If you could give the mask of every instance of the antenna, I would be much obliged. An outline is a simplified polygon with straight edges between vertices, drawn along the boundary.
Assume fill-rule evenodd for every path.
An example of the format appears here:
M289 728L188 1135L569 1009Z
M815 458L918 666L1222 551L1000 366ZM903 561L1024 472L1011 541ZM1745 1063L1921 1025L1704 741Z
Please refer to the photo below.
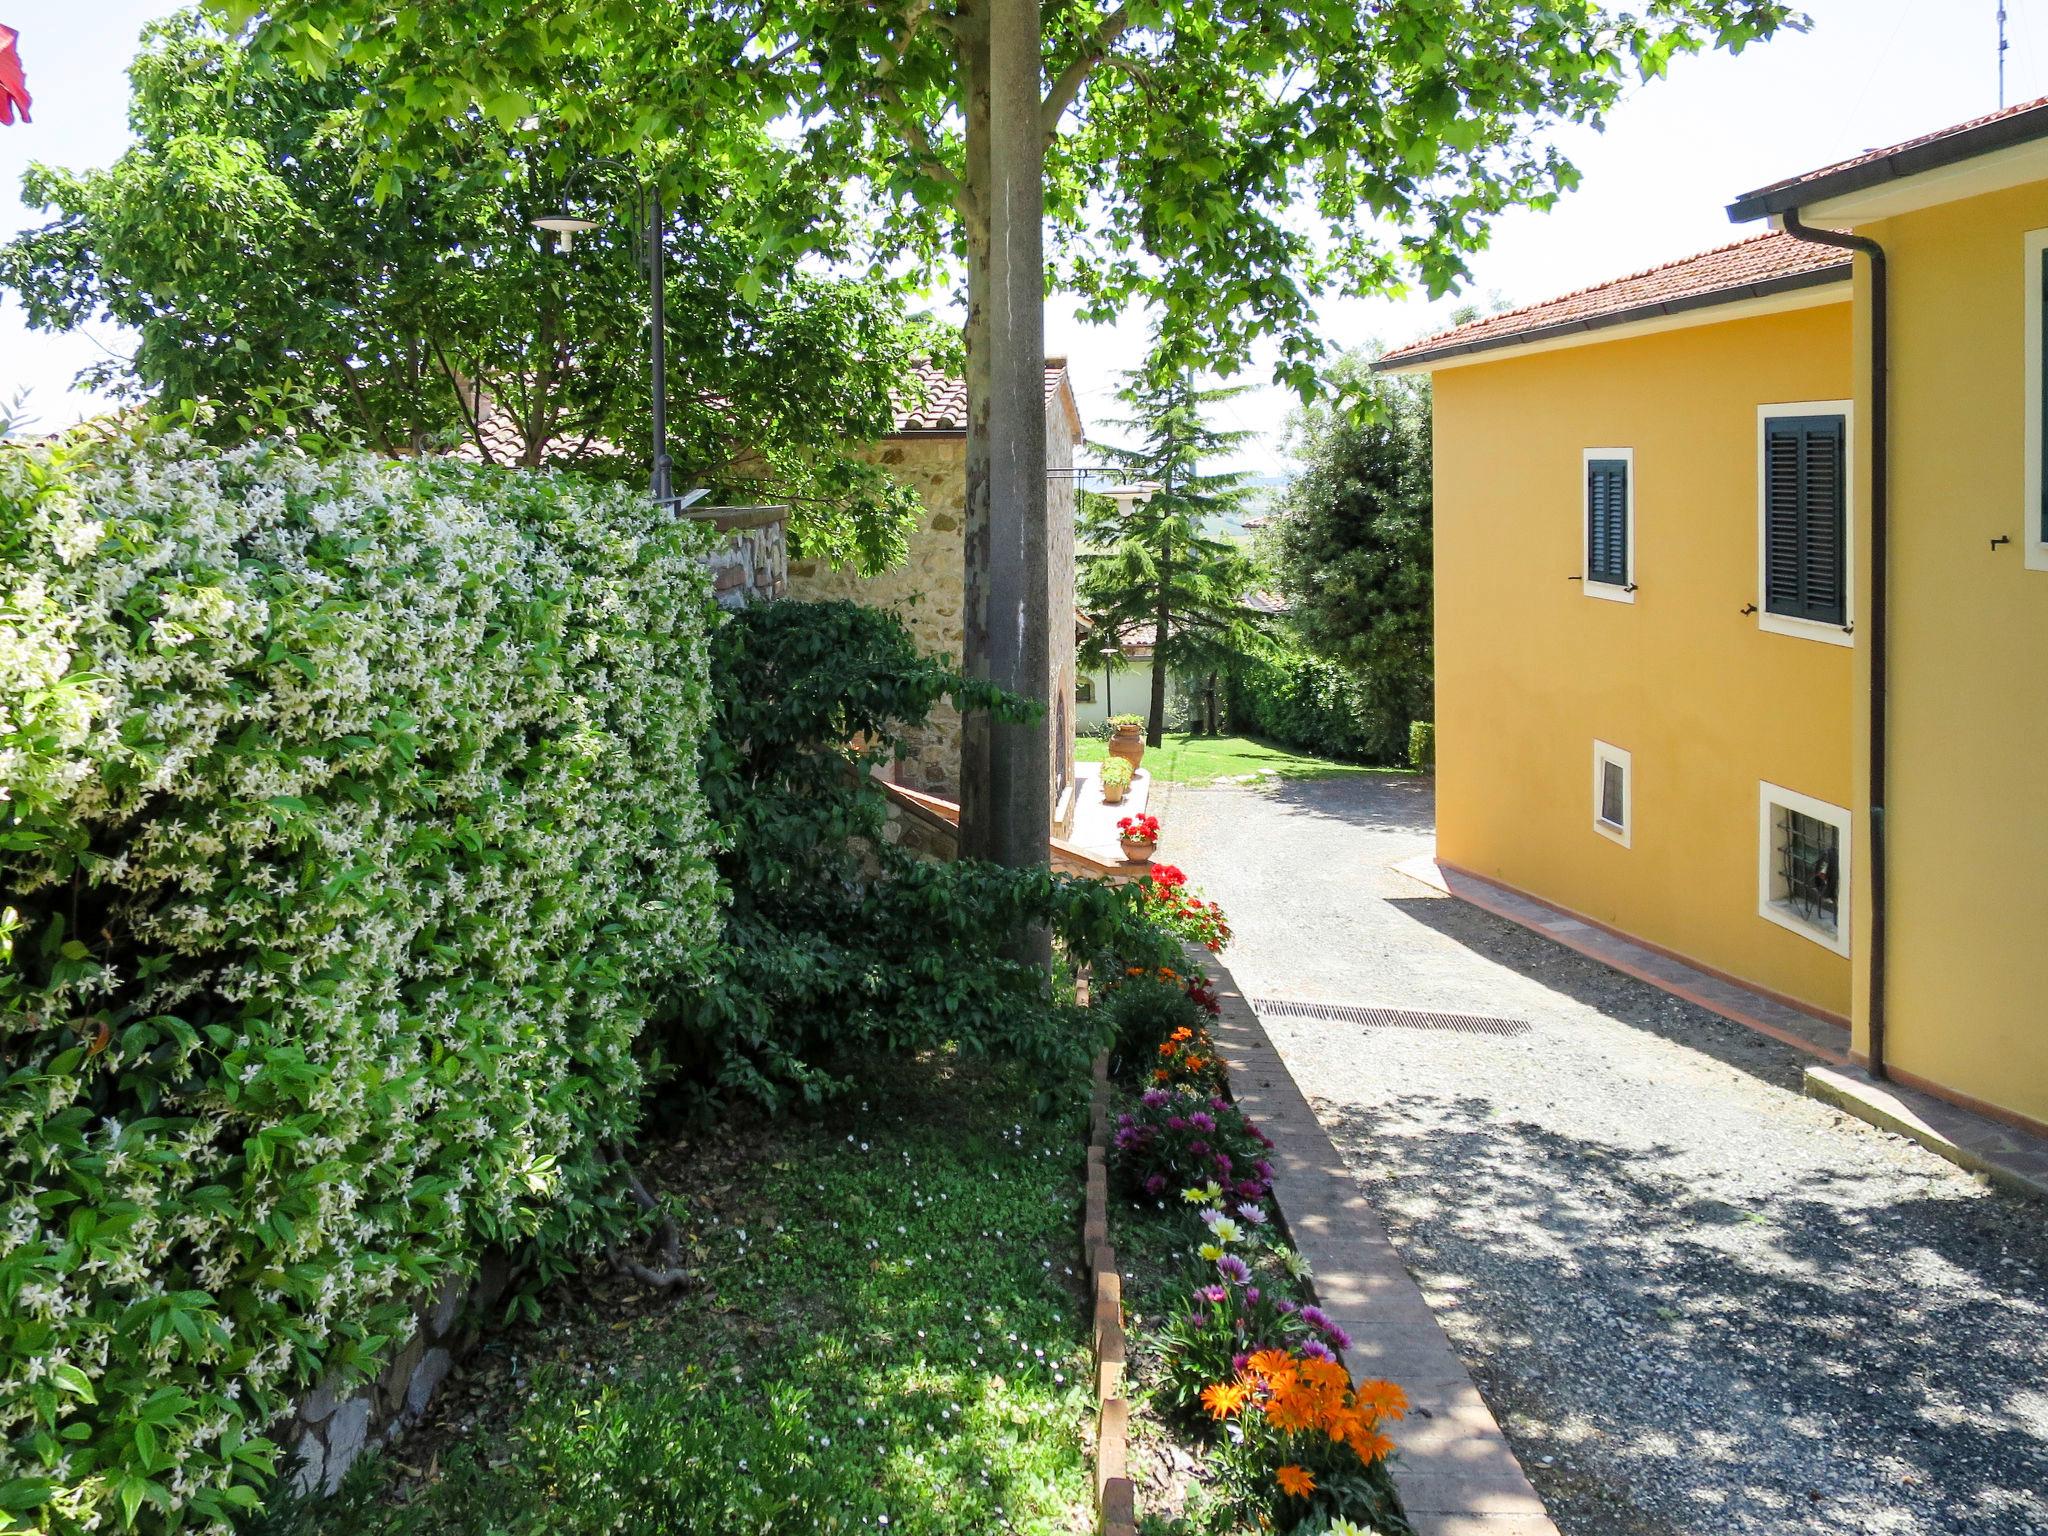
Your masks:
M1998 0L1997 18L1998 28L1998 106L2001 111L2006 107L2006 57L2009 46L2007 35L2008 12L2006 0Z

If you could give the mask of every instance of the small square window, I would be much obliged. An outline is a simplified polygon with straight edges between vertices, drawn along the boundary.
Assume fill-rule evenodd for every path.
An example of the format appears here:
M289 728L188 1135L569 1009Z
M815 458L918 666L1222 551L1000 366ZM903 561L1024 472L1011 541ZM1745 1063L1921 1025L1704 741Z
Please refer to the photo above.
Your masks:
M1093 703L1095 699L1095 681L1091 675L1083 673L1077 675L1075 686L1075 698L1077 703L1086 704Z
M1846 810L1766 783L1760 802L1759 909L1761 916L1843 954L1848 950L1848 864L1850 823Z
M1594 744L1593 821L1595 831L1625 846L1629 846L1632 834L1631 756L1628 751L1597 740Z

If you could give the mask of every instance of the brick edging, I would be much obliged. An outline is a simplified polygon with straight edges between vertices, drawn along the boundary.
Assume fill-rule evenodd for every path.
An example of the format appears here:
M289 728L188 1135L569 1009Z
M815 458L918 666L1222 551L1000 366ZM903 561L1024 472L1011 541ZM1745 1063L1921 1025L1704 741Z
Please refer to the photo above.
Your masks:
M1122 1306L1122 1277L1107 1228L1107 1156L1113 1100L1106 1052L1096 1056L1093 1065L1082 1238L1082 1252L1093 1295L1091 1338L1098 1417L1092 1483L1099 1536L1136 1536L1135 1488L1128 1471L1129 1405L1122 1395L1127 1349Z

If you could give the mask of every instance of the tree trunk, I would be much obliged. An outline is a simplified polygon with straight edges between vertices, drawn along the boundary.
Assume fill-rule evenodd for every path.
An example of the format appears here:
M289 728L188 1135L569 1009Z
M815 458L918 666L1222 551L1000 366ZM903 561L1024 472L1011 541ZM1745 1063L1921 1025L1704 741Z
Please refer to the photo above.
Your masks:
M1038 0L988 0L985 154L988 174L976 202L987 218L987 276L978 307L969 296L969 470L982 475L980 507L970 479L964 574L966 670L1049 709L1049 597L1044 388L1044 144L1041 125L1041 26ZM1022 723L986 722L986 773L963 756L961 850L1015 868L1047 861L1050 827L1052 762L1046 714ZM968 129L974 131L978 91L970 73ZM976 147L969 144L970 187L977 162ZM979 372L987 387L977 403L974 389Z
M1162 528L1162 539L1157 573L1158 593L1154 614L1155 626L1150 700L1147 727L1147 746L1154 747L1161 745L1166 707L1167 655L1170 614L1168 594L1171 580L1171 533L1169 525Z
M989 20L985 3L960 6L957 41L964 92L966 188L961 200L967 257L967 313L964 328L968 414L964 488L963 544L962 671L981 681L990 678L989 626L991 325L989 312L991 188ZM956 844L962 857L992 858L990 788L991 721L985 712L969 711L962 721L958 790L961 810Z

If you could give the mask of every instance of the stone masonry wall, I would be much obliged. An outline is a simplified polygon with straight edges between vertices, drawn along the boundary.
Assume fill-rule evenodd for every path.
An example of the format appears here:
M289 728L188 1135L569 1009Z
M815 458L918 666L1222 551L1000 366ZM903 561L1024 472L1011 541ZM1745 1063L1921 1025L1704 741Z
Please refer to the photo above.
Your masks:
M288 1455L297 1453L294 1488L302 1494L332 1494L360 1455L372 1445L392 1440L419 1418L451 1368L475 1342L478 1318L487 1313L509 1287L512 1263L501 1254L488 1254L474 1279L450 1281L418 1316L413 1335L375 1379L343 1390L325 1384L307 1396L277 1434Z
M735 608L753 601L768 601L787 595L789 570L786 530L787 508L778 507L716 508L685 513L689 520L707 522L727 535L708 560L713 574L716 600L724 607Z
M873 450L876 459L919 495L925 512L909 537L906 560L897 566L867 579L817 560L790 563L789 595L799 600L847 600L890 608L902 619L921 649L960 662L964 644L963 586L965 497L965 438L954 433L891 437ZM949 703L941 702L926 726L908 734L909 757L897 766L896 781L921 791L957 798L961 718Z
M791 561L788 595L801 600L843 599L891 608L900 616L921 648L960 662L964 645L965 440L963 435L934 433L893 436L875 450L876 459L918 494L925 512L909 539L904 562L867 579L819 561ZM1051 648L1051 705L1047 725L1052 749L1054 805L1074 776L1074 481L1057 474L1048 481ZM895 781L921 791L958 799L961 721L957 711L942 702L926 725L906 737L911 755L897 766ZM1048 469L1071 469L1075 445L1062 410L1050 410L1047 425Z

